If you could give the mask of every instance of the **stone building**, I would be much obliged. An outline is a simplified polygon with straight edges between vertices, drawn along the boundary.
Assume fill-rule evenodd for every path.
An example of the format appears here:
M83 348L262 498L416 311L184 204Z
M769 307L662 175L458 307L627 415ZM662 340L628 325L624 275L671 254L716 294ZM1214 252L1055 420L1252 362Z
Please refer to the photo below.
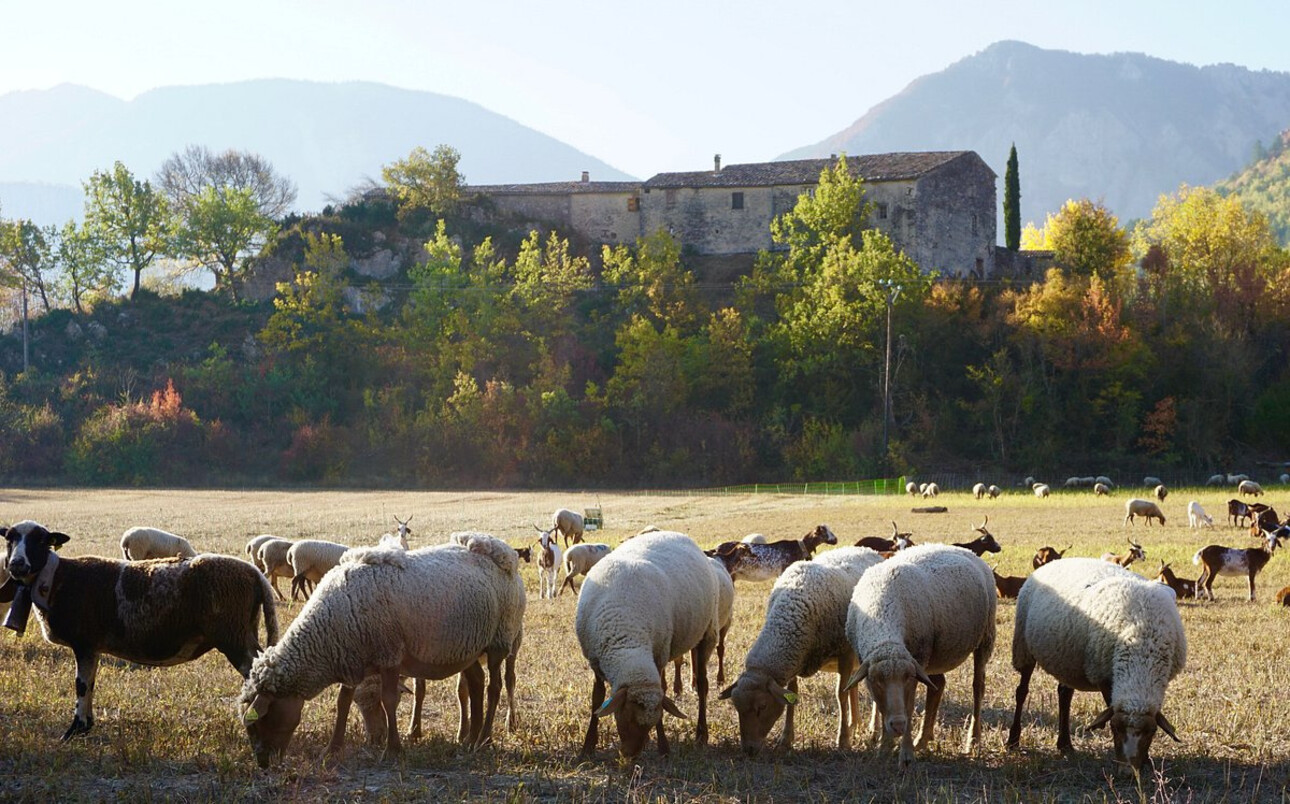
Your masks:
M791 210L800 194L813 192L822 171L836 164L836 158L786 161L722 166L718 156L711 171L659 174L642 183L622 182L591 182L584 172L581 182L471 187L467 190L490 198L499 210L575 232L592 241L609 244L628 243L661 228L676 236L686 253L706 257L749 255L775 248L769 231L772 218ZM873 203L873 225L890 236L895 245L925 270L935 270L946 276L995 276L996 202L995 174L974 151L879 154L846 158L851 170L864 179L867 200Z

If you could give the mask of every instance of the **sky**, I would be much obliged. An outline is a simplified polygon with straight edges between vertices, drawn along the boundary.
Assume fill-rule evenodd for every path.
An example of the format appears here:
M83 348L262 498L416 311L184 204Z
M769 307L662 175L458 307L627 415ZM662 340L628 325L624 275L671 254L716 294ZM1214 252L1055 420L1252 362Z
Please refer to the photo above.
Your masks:
M858 0L742 0L648 0L636 4L599 0L459 0L453 3L386 0L220 0L216 2L119 0L109 3L0 0L0 95L73 82L128 99L155 87L285 78L332 82L362 80L463 98L565 142L639 178L663 171L707 170L718 152L725 164L765 161L838 132L922 75L934 73L1005 38L1080 53L1136 52L1200 66L1227 62L1253 69L1290 72L1290 4L1284 0L1229 0L1223 3L1182 0L1050 0L1046 2L995 0L866 3Z

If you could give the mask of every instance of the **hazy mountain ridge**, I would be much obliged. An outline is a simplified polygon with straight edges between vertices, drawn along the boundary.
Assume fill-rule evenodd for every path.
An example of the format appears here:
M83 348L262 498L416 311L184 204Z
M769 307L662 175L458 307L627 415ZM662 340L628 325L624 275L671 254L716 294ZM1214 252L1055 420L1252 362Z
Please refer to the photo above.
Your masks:
M0 183L24 182L77 188L95 169L106 169L119 159L137 176L150 177L169 155L195 143L218 150L236 148L261 154L299 186L298 209L315 210L369 178L379 179L381 166L404 156L415 146L453 145L463 155L459 166L468 183L490 183L574 180L586 169L595 179L624 180L631 177L596 158L476 104L458 98L364 82L330 84L276 79L155 89L127 102L84 87L64 85L48 90L0 95L0 119L13 122L0 129ZM20 216L20 194L13 199L0 195L6 217Z
M1089 55L1042 49L1018 42L1000 42L941 71L915 80L902 92L874 107L851 126L819 143L782 155L783 159L902 150L976 150L1002 178L1010 145L1016 142L1020 163L1023 220L1040 222L1069 198L1087 197L1105 202L1123 221L1148 215L1161 194L1175 192L1180 184L1207 185L1229 176L1248 162L1255 141L1270 142L1290 121L1290 74L1250 70L1230 64L1197 67L1138 54Z

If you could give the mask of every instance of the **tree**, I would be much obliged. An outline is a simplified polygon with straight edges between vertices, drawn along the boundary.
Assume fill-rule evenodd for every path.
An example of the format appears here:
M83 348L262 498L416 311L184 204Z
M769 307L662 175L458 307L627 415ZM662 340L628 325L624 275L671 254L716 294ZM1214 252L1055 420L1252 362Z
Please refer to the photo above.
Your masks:
M46 312L51 310L46 275L54 270L55 264L52 242L57 238L57 229L43 229L28 219L20 219L12 221L0 221L0 265L4 266L5 282L12 286L34 289L39 297Z
M259 251L277 229L273 220L261 212L253 192L248 188L207 187L188 203L176 237L177 251L190 258L198 265L211 271L215 277L217 289L222 289L236 300L245 277L248 259Z
M652 234L638 239L634 250L624 245L614 247L604 246L602 250L603 276L608 283L617 286L619 312L627 315L646 314L658 325L671 324L687 331L703 313L695 288L693 274L682 266L680 243L662 228Z
M85 304L108 296L118 288L119 274L106 258L102 242L88 226L79 226L73 221L68 221L61 230L57 241L56 260L61 269L56 288L72 305L78 313L85 313Z
M104 258L119 266L133 271L134 277L131 298L135 297L141 287L141 274L161 255L167 251L173 232L173 219L167 199L147 181L139 182L119 160L110 172L96 171L83 186L85 194L85 223L82 235L96 240Z
M1053 251L1055 262L1075 275L1086 276L1098 275L1104 282L1111 282L1132 260L1128 234L1119 226L1118 219L1104 205L1085 199L1077 201L1068 200L1058 213L1049 215L1042 233L1043 247ZM1026 238L1029 242L1033 238L1028 230Z
M1005 222L1005 245L1008 250L1017 251L1020 247L1021 238L1020 189L1017 152L1014 143L1011 147L1005 174L1005 192L1003 200L1003 207Z
M287 212L296 199L297 189L291 180L278 174L267 160L257 154L230 149L217 155L203 146L191 145L185 151L172 154L157 171L157 183L174 207L183 216L207 189L247 191L257 212L263 217L276 220Z
M463 178L458 170L460 155L457 150L445 144L438 145L432 154L419 146L415 147L406 158L382 167L382 177L399 202L399 216L403 217L416 210L426 210L435 215L445 215L454 209L460 197Z

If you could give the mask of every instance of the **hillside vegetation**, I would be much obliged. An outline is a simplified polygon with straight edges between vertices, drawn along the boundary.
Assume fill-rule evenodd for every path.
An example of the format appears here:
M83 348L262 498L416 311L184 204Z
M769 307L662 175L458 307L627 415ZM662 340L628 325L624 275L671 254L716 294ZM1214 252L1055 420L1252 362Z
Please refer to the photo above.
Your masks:
M1254 161L1241 172L1216 185L1218 192L1238 198L1244 206L1267 217L1270 228L1283 246L1290 245L1290 146L1290 131L1285 131L1278 137L1270 148L1260 149Z

